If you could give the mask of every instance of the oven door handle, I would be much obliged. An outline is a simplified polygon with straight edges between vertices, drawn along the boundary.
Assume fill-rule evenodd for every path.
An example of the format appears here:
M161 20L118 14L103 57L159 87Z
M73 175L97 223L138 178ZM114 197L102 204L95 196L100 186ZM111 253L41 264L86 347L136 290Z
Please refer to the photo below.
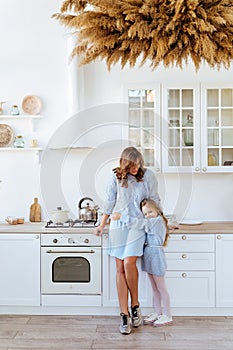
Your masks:
M52 254L63 253L67 254L80 253L84 254L85 253L95 253L95 251L91 249L91 250L74 251L58 250L47 250L46 253Z

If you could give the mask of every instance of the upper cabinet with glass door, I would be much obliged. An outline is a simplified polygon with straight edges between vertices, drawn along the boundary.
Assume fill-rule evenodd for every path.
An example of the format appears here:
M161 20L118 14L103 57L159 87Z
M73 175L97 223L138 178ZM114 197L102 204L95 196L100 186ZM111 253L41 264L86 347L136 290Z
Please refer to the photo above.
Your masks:
M198 167L200 162L198 151L200 144L198 131L200 118L199 109L199 87L190 87L188 86L180 88L176 86L163 86L162 113L162 134L163 138L162 147L163 172L182 172L189 171Z
M202 135L202 146L203 144L202 161L203 167L209 172L233 172L233 87L220 87L204 85L202 87L202 117L203 122Z
M129 144L137 148L143 155L146 167L154 167L156 172L161 172L160 151L160 91L159 87L145 88L140 88L136 87L127 87L128 118L127 137L129 141Z

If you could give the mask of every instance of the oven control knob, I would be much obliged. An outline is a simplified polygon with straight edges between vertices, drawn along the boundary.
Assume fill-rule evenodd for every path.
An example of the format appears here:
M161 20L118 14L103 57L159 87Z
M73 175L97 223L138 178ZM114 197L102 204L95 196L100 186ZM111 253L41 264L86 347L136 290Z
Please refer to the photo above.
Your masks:
M53 243L57 243L59 241L56 239L57 238L53 239Z
M89 239L86 238L84 241L84 243L87 243L85 244L89 243Z

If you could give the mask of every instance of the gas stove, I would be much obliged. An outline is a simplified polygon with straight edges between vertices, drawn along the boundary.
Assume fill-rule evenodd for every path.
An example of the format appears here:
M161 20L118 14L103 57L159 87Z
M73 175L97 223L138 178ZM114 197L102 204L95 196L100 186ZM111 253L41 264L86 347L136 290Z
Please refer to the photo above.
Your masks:
M93 228L95 227L97 222L93 220L84 221L82 220L77 219L75 220L69 219L67 222L63 223L55 223L52 221L51 220L46 223L45 228L71 228L69 229L76 228Z

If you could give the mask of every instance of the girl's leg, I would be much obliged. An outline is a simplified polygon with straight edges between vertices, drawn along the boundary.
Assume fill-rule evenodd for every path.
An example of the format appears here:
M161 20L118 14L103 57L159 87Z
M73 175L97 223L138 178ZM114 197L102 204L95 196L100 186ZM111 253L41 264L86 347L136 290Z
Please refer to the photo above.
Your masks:
M167 289L165 280L164 276L160 276L152 275L156 286L159 292L161 300L162 301L164 310L163 309L163 314L168 315L166 316L171 317L170 301L170 297Z
M119 304L120 308L120 312L125 314L128 315L128 286L126 280L124 265L124 260L119 260L121 259L116 258L116 281L118 296Z
M153 293L153 300L155 313L158 313L156 314L160 315L162 314L161 297L160 293L157 287L156 283L154 279L154 275L148 273L148 275L151 285Z

